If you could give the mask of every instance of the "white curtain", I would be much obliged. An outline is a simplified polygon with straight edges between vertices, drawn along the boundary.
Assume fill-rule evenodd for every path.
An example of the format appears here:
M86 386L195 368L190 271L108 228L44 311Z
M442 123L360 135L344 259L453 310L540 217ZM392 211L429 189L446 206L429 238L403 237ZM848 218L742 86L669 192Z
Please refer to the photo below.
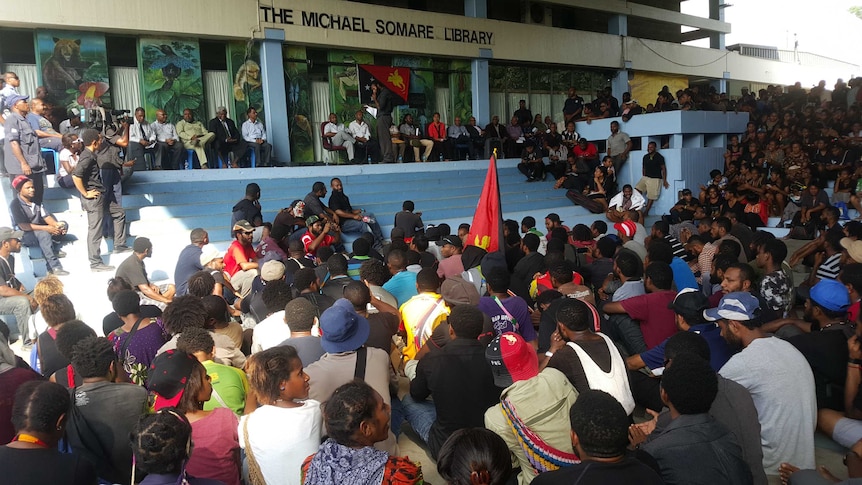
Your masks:
M514 113L519 107L519 101L522 99L529 102L529 97L527 92L523 92L519 93L507 93L507 99L508 103L507 105L508 111L504 113L501 113L501 124L507 125L509 124Z
M325 160L327 155L323 151L320 131L319 127L324 121L328 121L328 117L330 112L330 90L328 81L315 81L311 82L312 116L312 126L314 133L314 148L315 160ZM347 125L347 120L339 120Z
M19 79L20 83L18 90L21 95L34 96L38 85L37 67L33 64L9 64L5 64L5 71L7 72L11 71L16 73Z
M506 100L506 94L502 92L491 92L489 96L490 112L491 117L498 116L500 119L501 124L505 124L508 120L508 112Z
M551 94L541 93L532 93L528 99L527 108L531 111L533 115L540 114L543 121L545 117L549 115L553 116L551 108L552 106L552 101Z
M127 109L133 112L138 107L142 106L140 92L140 83L139 72L136 67L114 67L109 69L109 75L111 96L112 104L115 109Z
M557 93L551 95L551 112L549 114L554 122L557 123L558 132L561 132L565 130L565 126L562 125L564 119L562 113L565 102L567 98L567 94Z
M204 88L204 97L206 104L206 109L205 120L215 116L216 108L222 106L226 107L228 111L228 116L239 123L233 104L230 98L230 93L232 93L232 86L230 78L227 71L217 70L208 70L202 72Z
M451 107L451 101L448 87L444 88L435 88L435 111L439 112L441 121L448 127L453 124L453 119L450 119Z

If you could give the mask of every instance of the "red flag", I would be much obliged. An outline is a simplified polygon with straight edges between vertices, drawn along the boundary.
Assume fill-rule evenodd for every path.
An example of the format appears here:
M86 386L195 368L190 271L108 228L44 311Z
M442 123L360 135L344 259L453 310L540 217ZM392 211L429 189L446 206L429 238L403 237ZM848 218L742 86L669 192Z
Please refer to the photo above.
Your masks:
M489 253L504 250L501 202L495 154L490 157L489 166L483 188L477 206L467 239L467 245L473 245L483 248Z
M390 90L396 96L407 103L408 99L410 79L410 69L405 67L397 67L366 65L358 65L359 69L360 97L360 102L368 104L371 99L371 94L370 85L373 80L377 80Z

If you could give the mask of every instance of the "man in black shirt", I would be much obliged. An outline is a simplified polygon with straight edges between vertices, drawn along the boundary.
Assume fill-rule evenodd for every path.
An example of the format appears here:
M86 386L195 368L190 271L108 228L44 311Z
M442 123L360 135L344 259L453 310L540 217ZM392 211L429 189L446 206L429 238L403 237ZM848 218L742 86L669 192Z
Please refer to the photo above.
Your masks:
M95 154L101 143L101 137L95 129L86 129L82 133L84 148L80 155L79 161L72 173L74 184L81 196L82 208L87 212L88 224L88 230L87 243L90 266L93 271L113 271L114 267L103 263L100 253L100 248L102 237L102 225L105 208L103 201L105 188L102 182L100 171ZM115 243L125 247L125 215L123 209L111 202L110 209L114 221L115 237Z
M333 178L331 181L332 194L329 200L329 209L337 215L339 219L342 233L358 233L371 232L374 237L374 241L373 248L379 251L382 250L383 236L382 231L377 221L376 216L372 213L365 212L360 209L354 209L350 203L349 197L344 194L342 182L339 178Z
M394 153L389 129L392 125L392 112L395 106L395 100L392 92L377 81L371 83L372 91L372 99L377 103L377 136L380 147L382 159L382 163L391 163L395 162Z
M608 393L596 390L587 390L579 395L577 400L570 409L571 437L574 451L581 459L580 463L538 475L532 483L536 485L576 484L583 485L597 485L610 483L650 485L658 485L664 483L654 468L647 465L643 461L653 462L648 455L627 456L626 449L629 442L628 434L629 422L627 415L618 401Z
M232 209L232 214L231 227L236 224L239 220L246 220L256 227L263 225L261 206L259 200L261 196L261 191L260 186L256 183L249 183L246 187L244 198L239 201Z
M640 192L646 195L647 202L644 208L644 216L648 215L650 209L655 200L659 198L662 186L666 189L670 187L667 181L666 165L664 157L656 151L656 142L649 142L647 152L643 158L642 173L642 177L635 187Z

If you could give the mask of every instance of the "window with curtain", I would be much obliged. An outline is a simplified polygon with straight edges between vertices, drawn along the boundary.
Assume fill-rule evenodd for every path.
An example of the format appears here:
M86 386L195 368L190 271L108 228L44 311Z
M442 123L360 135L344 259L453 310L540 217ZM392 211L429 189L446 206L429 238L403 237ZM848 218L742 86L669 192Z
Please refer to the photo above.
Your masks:
M206 115L207 119L214 117L216 112L216 108L222 106L226 107L230 118L236 121L238 119L234 109L234 104L229 97L232 92L232 82L226 70L206 70L202 72L204 88L204 96L206 107Z
M440 119L447 127L453 124L454 120L450 116L451 108L450 106L451 102L449 94L449 87L444 88L435 88L435 94L436 100L435 107L435 111L440 113Z
M5 64L4 70L7 72L11 71L16 73L19 79L20 83L18 90L20 94L30 96L34 95L38 86L37 66L34 64L11 64Z
M112 104L114 109L127 109L133 112L137 107L141 106L141 102L139 80L139 73L137 67L114 67L109 69L109 74L111 98Z
M328 121L330 111L329 85L328 81L313 81L311 84L312 110L312 123L314 131L314 148L315 160L325 160L327 156L322 147L322 142L320 130L320 126L324 121ZM338 120L346 125L348 124L349 120Z

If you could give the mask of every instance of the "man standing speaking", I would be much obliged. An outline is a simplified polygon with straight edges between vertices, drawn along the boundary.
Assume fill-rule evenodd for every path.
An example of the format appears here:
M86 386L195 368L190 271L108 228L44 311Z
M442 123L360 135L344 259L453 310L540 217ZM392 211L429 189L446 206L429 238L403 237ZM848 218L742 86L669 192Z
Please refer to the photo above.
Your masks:
M392 111L395 105L393 93L378 81L374 80L371 85L372 93L372 100L376 103L377 111L377 136L380 148L382 159L382 163L394 163L394 152L389 131L392 124Z

